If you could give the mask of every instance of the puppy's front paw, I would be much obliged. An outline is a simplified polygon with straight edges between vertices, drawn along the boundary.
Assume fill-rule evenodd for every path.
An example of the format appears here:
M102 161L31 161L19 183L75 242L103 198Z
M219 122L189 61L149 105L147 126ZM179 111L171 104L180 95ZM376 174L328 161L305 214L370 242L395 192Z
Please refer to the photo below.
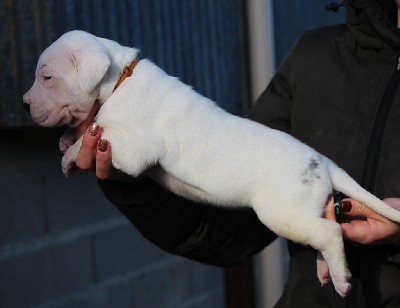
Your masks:
M71 145L73 145L76 141L74 130L70 128L70 129L67 130L61 137L59 141L59 148L62 153L65 153Z
M69 155L64 155L62 159L61 166L62 164L62 170L63 172L66 177L70 177L74 172L77 168L75 162L75 160L70 158Z

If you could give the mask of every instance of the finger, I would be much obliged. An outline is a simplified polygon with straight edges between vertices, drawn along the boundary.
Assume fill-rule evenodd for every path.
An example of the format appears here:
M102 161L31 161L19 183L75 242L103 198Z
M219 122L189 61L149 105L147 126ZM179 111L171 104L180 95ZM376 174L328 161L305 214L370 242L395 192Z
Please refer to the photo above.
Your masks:
M86 119L75 128L75 135L76 139L78 139L85 133L89 126L93 123L93 119L96 115L100 107L99 101L97 100L96 100L91 109Z
M364 204L356 200L351 198L347 198L342 201L343 207L342 206L342 211L345 215L353 217L362 217L375 219L384 222L388 222L388 219L379 214L368 207Z
M97 143L101 136L101 129L97 124L93 123L87 130L83 137L82 144L76 159L76 163L78 168L82 169L87 170L94 168L95 164L96 151Z
M111 147L107 140L101 139L100 139L97 144L96 163L96 176L100 179L106 179L110 177L112 172L111 148Z
M327 203L325 208L324 217L326 219L336 221L334 206L334 205L333 194L329 195Z

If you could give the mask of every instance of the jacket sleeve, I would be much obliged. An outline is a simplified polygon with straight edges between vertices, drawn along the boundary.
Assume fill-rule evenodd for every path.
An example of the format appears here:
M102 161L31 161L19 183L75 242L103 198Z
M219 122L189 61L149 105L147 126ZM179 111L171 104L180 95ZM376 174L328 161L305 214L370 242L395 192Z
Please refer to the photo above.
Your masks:
M240 264L258 252L275 239L276 235L263 225L251 209L231 209L195 203L179 197L166 190L145 176L144 178L136 182L125 182L99 181L100 186L106 196L132 223L144 237L165 251L208 264L227 267Z
M261 223L252 209L232 209L201 204L197 204L179 197L169 192L145 176L140 180L131 183L125 182L99 181L100 185L107 198L128 218L144 237L165 251L192 259L203 263L221 266L232 266L242 263L260 251L275 239L276 235ZM250 114L250 119L287 132L290 130L290 92L286 79L279 71L255 105Z
M283 61L272 79L265 90L260 96L250 111L248 118L274 129L277 129L290 134L291 128L291 119L292 97L293 90L290 85L290 76L292 75L291 70L293 61L291 59L293 54L289 54Z

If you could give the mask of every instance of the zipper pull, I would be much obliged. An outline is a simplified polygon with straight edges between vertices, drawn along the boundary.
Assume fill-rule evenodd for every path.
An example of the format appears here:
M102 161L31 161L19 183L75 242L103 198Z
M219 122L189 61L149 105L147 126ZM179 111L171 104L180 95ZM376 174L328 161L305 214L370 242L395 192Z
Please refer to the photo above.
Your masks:
M396 71L400 71L400 54L397 59L397 64Z

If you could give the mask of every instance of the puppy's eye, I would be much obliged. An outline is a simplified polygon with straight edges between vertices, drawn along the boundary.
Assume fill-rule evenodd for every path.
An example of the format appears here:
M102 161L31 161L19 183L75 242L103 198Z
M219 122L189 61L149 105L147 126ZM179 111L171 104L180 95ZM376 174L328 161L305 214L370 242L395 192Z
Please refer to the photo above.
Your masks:
M43 77L45 81L48 80L49 80L53 77L51 76L45 76Z

